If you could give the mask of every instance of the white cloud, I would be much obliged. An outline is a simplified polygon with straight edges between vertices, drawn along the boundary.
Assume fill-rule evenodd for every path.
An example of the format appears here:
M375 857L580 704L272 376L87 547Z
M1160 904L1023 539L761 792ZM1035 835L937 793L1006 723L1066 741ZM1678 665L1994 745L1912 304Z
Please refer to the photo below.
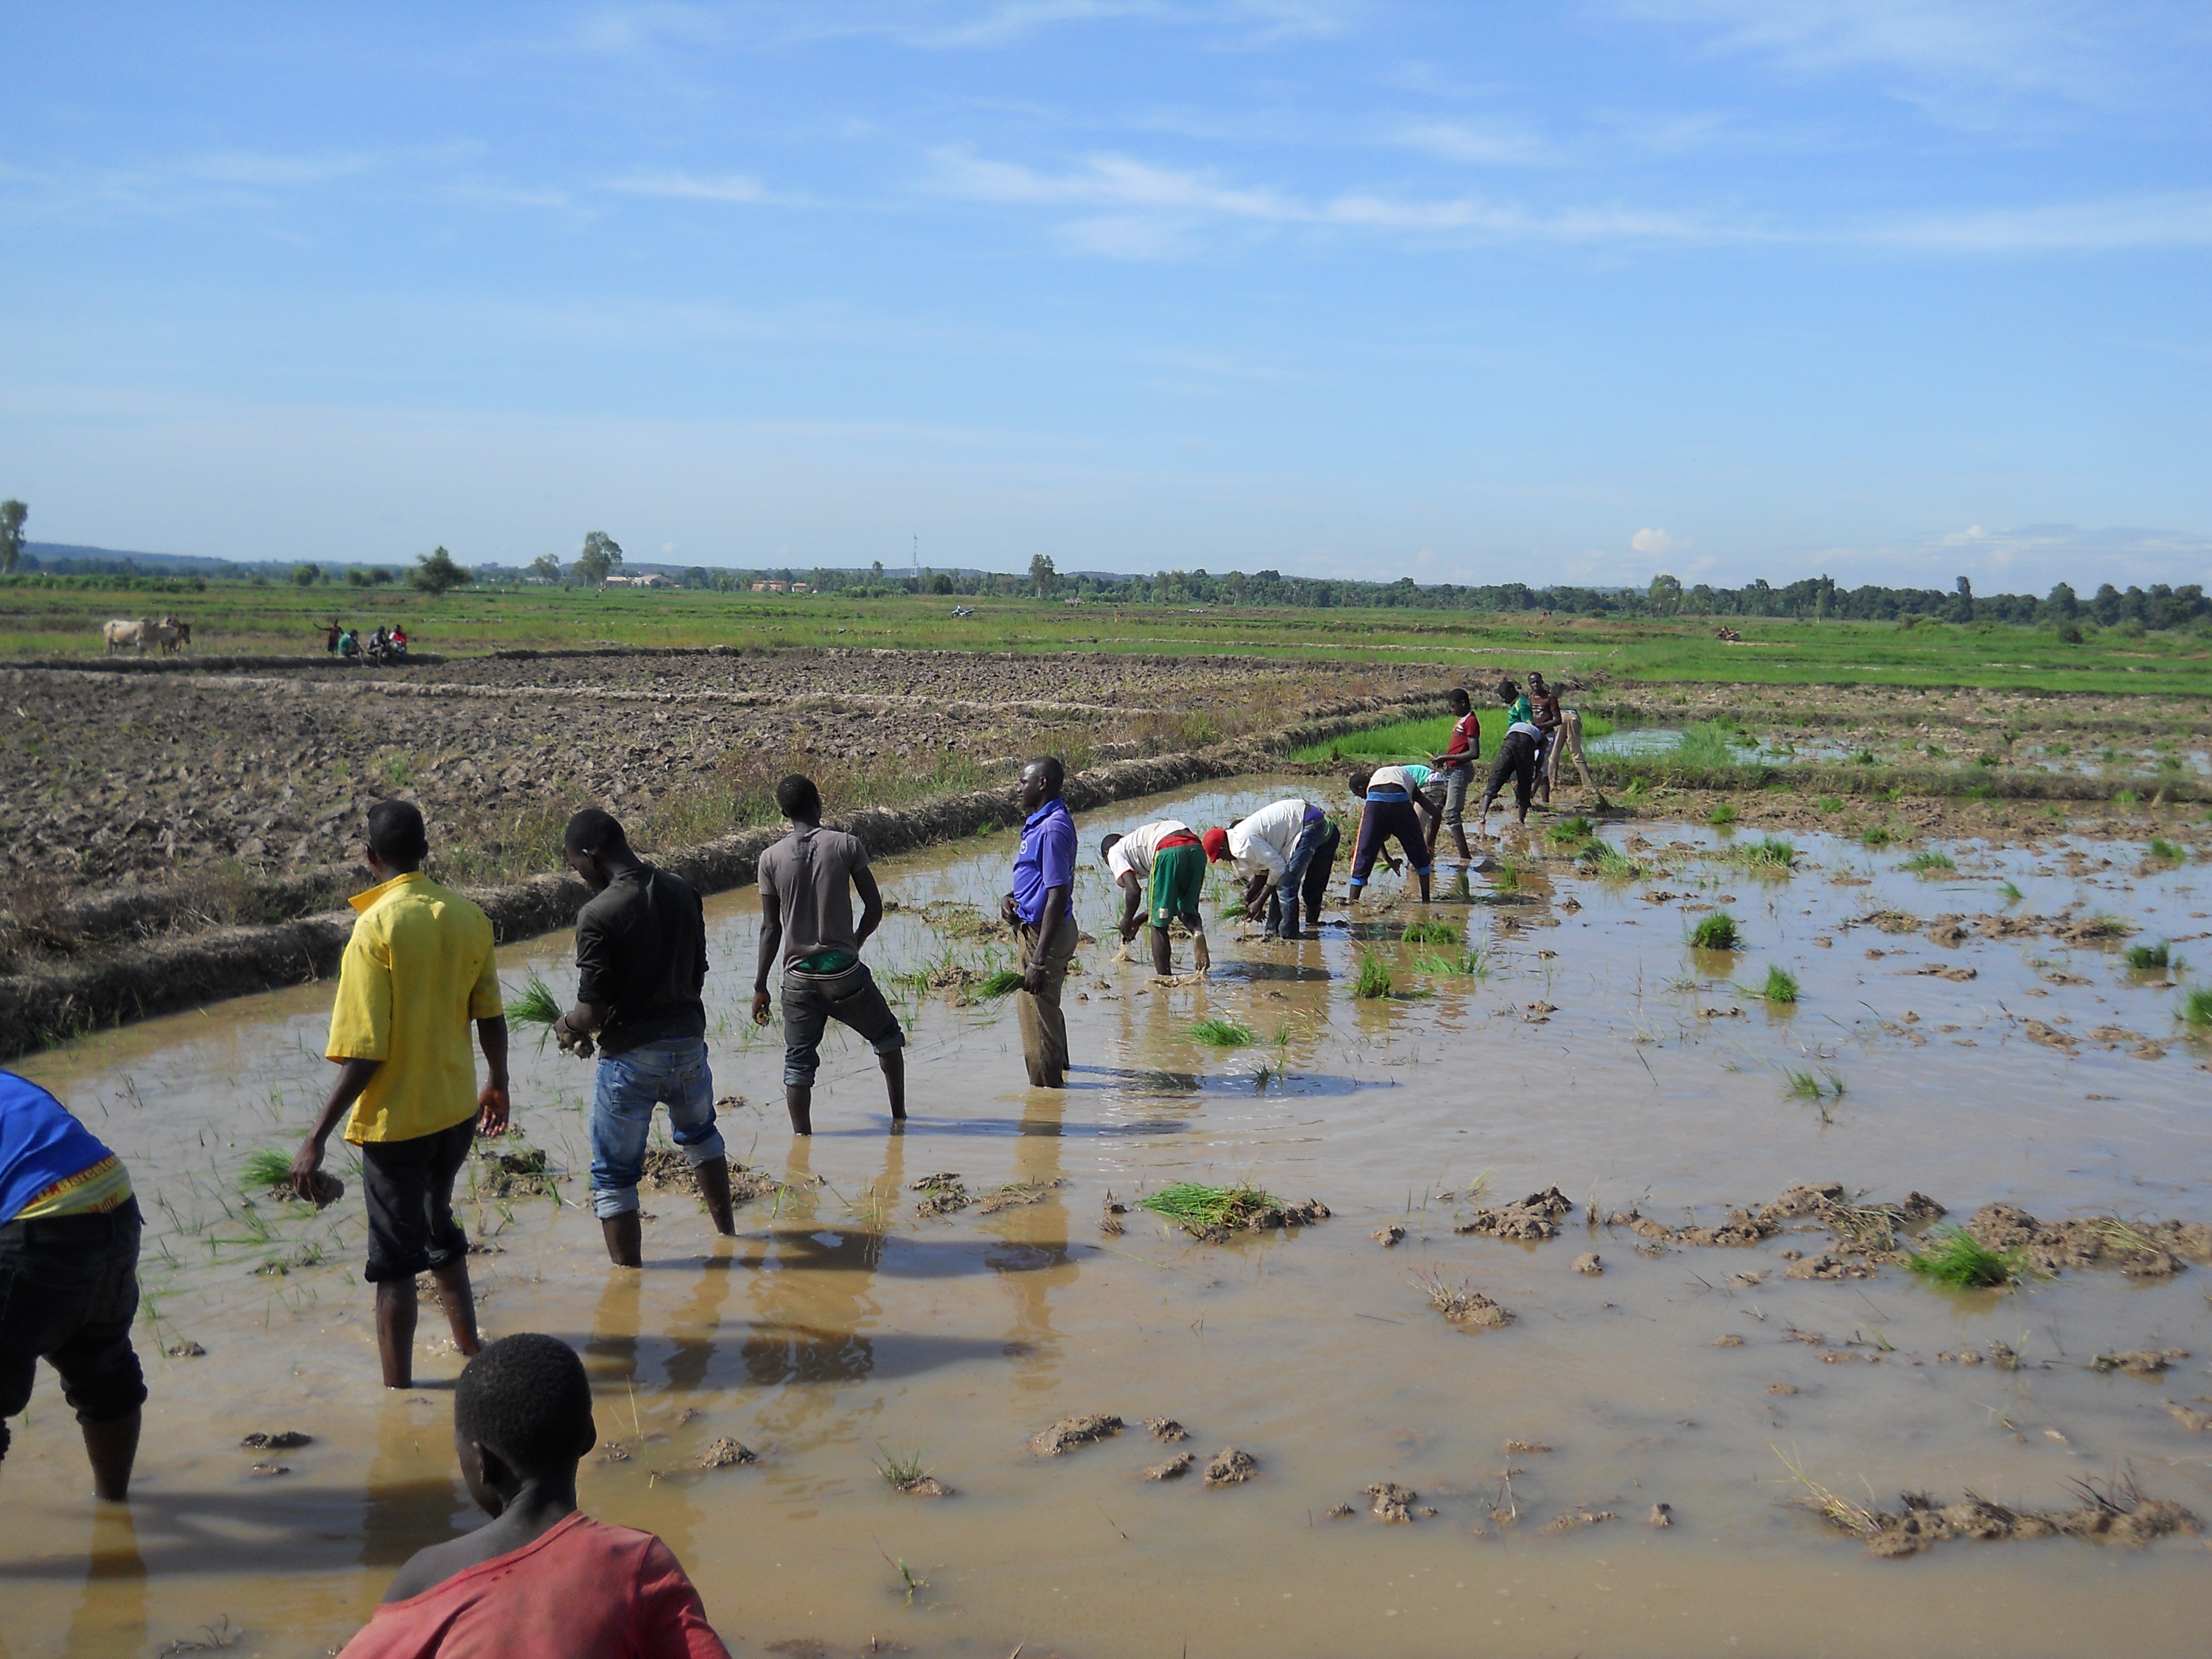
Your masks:
M616 192L650 198L740 204L764 203L769 192L758 179L743 173L704 177L678 171L634 173L607 181L606 188Z
M1688 538L1675 537L1662 528L1646 527L1638 530L1631 539L1631 548L1634 552L1656 556L1665 556L1686 549L1692 544Z
M1900 218L1867 227L1850 240L1908 250L1966 253L2017 253L2053 252L2106 252L2132 248L2212 246L2212 194L2200 191L2138 196L2105 201L1980 210L1966 210Z
M1521 129L1494 124L1473 125L1456 122L1413 123L1400 128L1391 136L1397 144L1450 161L1482 166L1535 166L1550 164L1557 159L1550 145L1540 135Z

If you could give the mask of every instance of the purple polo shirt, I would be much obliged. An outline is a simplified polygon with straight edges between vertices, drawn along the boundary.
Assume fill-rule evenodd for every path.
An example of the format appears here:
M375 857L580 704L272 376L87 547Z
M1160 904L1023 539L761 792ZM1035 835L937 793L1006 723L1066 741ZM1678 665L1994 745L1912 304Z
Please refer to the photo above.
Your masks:
M1076 859L1077 837L1072 815L1063 799L1051 799L1025 821L1021 843L1013 867L1013 891L1018 917L1025 924L1036 927L1042 920L1047 890L1054 887L1072 888Z

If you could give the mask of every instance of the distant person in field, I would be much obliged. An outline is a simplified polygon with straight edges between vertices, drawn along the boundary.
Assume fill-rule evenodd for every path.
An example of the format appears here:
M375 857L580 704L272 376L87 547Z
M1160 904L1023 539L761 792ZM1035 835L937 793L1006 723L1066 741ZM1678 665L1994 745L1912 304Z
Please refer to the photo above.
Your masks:
M811 1135L811 1105L821 1042L832 1018L853 1030L874 1050L884 1079L894 1132L905 1120L904 1032L859 953L884 915L882 898L864 846L855 836L821 826L822 799L814 781L793 774L779 782L775 798L793 831L761 854L757 875L763 915L752 1012L756 1023L765 1026L770 1015L769 974L781 955L781 997L787 1046L783 1077L788 1114L795 1135ZM851 907L856 890L863 909L856 925Z
M465 1232L452 1213L453 1187L478 1133L501 1134L509 1119L507 1030L493 956L493 926L477 906L421 872L428 848L423 818L412 803L385 799L368 811L367 862L378 884L349 901L358 915L343 956L325 1051L339 1074L292 1164L292 1178L302 1198L319 1199L325 1145L342 1117L361 1155L369 1230L365 1279L375 1286L375 1325L386 1387L410 1388L417 1310L416 1276L427 1271L435 1280L458 1351L472 1356L479 1348ZM469 1042L472 1020L489 1077L479 1093Z
M464 1483L489 1522L457 1539L417 1551L398 1572L370 1620L341 1651L346 1659L722 1659L728 1650L709 1625L698 1592L672 1552L653 1534L592 1520L579 1510L576 1490L577 1465L597 1441L589 1382L578 1356L556 1337L524 1333L489 1344L465 1367L454 1393L454 1446Z
M1002 899L1001 915L1017 935L1024 977L1016 1001L1027 1068L1032 1087L1064 1088L1070 1058L1060 998L1079 938L1071 904L1078 839L1072 814L1061 797L1066 775L1058 757L1040 757L1027 762L1021 775L1018 799L1025 819L1012 873L1012 890Z
M1246 915L1263 918L1263 938L1289 939L1303 938L1299 912L1301 898L1317 932L1322 902L1340 846L1340 831L1322 805L1299 797L1272 803L1224 829L1209 830L1205 839L1206 851L1214 863L1228 860L1243 884L1242 897Z
M327 654L337 654L343 630L337 620L332 619L325 631L325 647Z
M1546 734L1539 765L1538 799L1548 806L1563 754L1571 757L1583 786L1603 806L1604 799L1589 772L1583 750L1583 723L1579 711L1562 708L1557 689L1547 684L1540 673L1530 672L1533 722Z
M1431 901L1431 833L1434 824L1433 809L1411 774L1419 769L1394 765L1354 771L1347 780L1352 794L1361 802L1350 878L1350 902L1356 907L1377 855L1382 855L1385 839L1395 839L1417 878L1422 902ZM1422 811L1431 812L1431 830L1424 830Z
M576 923L577 1003L552 1026L562 1047L590 1053L589 1037L599 1052L590 1121L592 1198L611 1261L628 1268L641 1266L641 1226L637 1191L656 1106L666 1104L673 1140L684 1155L715 1231L726 1237L735 1232L725 1144L717 1128L702 991L708 967L702 901L690 884L636 856L619 821L599 808L584 808L572 816L564 833L564 860L596 896L579 912Z
M1157 975L1164 979L1173 973L1169 927L1180 919L1193 937L1195 963L1201 973L1211 968L1210 951L1200 908L1207 858L1199 836L1180 821L1167 819L1141 825L1127 835L1107 835L1098 848L1110 878L1125 896L1120 933L1125 945L1133 941L1140 927L1150 933L1150 951Z
M98 1498L113 1503L126 1498L148 1392L130 1334L138 1307L137 1267L142 1219L127 1169L47 1091L10 1072L0 1070L0 1460L11 1442L8 1420L23 1416L33 1391L37 1363L43 1358L54 1368L77 1419Z
M1518 821L1525 825L1541 752L1542 732L1527 715L1533 712L1530 703L1509 680L1498 687L1500 700L1508 702L1510 719L1480 802L1478 833L1486 833L1487 812L1509 777L1514 781Z
M1468 694L1463 688L1454 688L1446 694L1448 708L1455 719L1445 751L1431 757L1443 782L1443 826L1451 832L1461 862L1471 862L1471 854L1464 832L1462 812L1480 753L1480 726Z

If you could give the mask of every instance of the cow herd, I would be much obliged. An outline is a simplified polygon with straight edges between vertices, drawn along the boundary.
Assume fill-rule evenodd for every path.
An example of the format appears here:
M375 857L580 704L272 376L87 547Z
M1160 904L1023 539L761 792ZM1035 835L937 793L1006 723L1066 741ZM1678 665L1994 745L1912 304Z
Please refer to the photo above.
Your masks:
M191 644L191 625L167 614L158 622L147 619L114 619L105 623L104 635L106 653L112 655L119 649L132 648L142 653L151 645L166 656Z

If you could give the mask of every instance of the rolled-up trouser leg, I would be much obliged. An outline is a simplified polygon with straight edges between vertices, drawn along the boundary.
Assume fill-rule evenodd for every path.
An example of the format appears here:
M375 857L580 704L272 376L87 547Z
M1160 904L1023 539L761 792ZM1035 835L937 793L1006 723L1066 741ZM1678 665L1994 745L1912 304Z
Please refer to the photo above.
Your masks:
M1032 961L1042 961L1044 969L1043 990L1033 995L1024 988L1016 992L1017 1010L1030 1079L1034 1087L1062 1087L1069 1061L1066 1022L1060 1006L1061 993L1078 940L1078 929L1072 917L1063 921L1053 940L1042 940L1036 927L1024 923L1018 929L1022 967L1025 974Z

